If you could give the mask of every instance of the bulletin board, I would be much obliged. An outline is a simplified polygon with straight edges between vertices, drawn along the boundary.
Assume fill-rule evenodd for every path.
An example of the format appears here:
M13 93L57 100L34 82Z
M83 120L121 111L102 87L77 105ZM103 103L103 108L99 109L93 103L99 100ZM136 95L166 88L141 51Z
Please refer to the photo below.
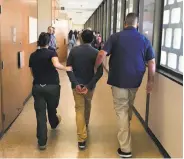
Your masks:
M29 17L29 43L33 43L37 42L37 37L38 39L37 35L38 29L37 30L38 26L37 23L37 19L33 17Z

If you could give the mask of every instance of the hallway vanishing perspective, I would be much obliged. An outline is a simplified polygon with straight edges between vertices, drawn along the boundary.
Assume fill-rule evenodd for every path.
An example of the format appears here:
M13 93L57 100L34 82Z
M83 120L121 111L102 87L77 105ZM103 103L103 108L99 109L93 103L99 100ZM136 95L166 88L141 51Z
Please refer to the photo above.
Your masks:
M116 116L113 107L112 96L110 87L106 83L107 79L107 75L105 72L103 78L99 82L96 89L93 100L92 111L89 129L89 138L87 144L87 149L84 151L79 151L77 145L77 140L75 118L74 102L72 92L68 78L66 74L60 71L61 87L61 95L60 104L58 109L58 113L62 115L62 122L58 129L53 131L48 124L48 137L49 137L47 150L43 151L39 151L37 148L37 143L35 135L36 133L36 119L33 104L33 98L30 99L23 110L23 111L9 130L0 141L0 158L7 158L14 157L12 158L33 157L50 157L48 158L56 157L65 158L63 157L94 158L116 158L119 156L115 153L118 147L117 134L117 127ZM137 117L133 116L132 124L131 124L133 144L133 157L140 158L142 157L147 158L163 158L159 151L157 147L153 142L149 136L145 131Z

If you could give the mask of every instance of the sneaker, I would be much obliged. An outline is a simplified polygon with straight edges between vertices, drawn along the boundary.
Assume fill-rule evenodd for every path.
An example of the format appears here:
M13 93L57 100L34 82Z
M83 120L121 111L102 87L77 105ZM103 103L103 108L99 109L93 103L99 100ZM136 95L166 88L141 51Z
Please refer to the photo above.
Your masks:
M120 148L117 150L118 155L122 158L131 158L132 157L132 153L130 152L128 153L122 152Z
M85 141L83 142L78 142L78 145L79 149L84 150L86 147L86 142Z
M45 150L46 149L46 145L42 146L38 145L39 149L41 150Z
M62 120L60 115L57 115L58 121L59 121L57 126L55 127L51 127L52 129L56 129L57 127L61 122L61 120Z

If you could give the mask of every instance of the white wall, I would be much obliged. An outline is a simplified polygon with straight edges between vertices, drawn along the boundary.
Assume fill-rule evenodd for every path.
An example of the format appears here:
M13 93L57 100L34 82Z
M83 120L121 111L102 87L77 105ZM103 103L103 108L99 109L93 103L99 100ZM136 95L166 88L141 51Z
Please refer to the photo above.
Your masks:
M183 104L183 86L178 84L175 82L162 75L157 73L155 79L155 86L150 98L149 119L149 126L152 131L163 146L172 158L183 158Z
M182 86L162 75L158 73L156 73L155 80L154 89L152 93L151 92L149 107L149 114L148 125L149 127L162 145L166 150L172 158L181 158L183 157L182 153L183 147L183 112L183 86ZM134 105L137 110L143 119L145 120L146 108L146 94L147 74L147 70L146 72L143 81L139 90L136 97Z
M84 25L80 24L73 24L72 26L72 30L74 30L81 31L84 27Z
M52 24L52 0L38 0L38 35L42 32L47 32L48 25L49 26L53 25Z
M138 90L137 94L136 95L134 106L139 113L145 122L146 108L146 101L147 95L146 88L148 75L148 71L146 69L145 75L144 75L142 83L139 89Z

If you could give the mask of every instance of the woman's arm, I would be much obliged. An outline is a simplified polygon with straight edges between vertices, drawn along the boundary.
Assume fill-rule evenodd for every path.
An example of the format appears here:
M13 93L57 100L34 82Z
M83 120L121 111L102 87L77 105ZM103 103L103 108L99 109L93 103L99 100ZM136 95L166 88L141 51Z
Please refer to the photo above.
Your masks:
M62 65L59 61L58 57L54 57L52 58L52 62L54 66L54 67L60 70L68 71L72 71L72 67L66 67Z

